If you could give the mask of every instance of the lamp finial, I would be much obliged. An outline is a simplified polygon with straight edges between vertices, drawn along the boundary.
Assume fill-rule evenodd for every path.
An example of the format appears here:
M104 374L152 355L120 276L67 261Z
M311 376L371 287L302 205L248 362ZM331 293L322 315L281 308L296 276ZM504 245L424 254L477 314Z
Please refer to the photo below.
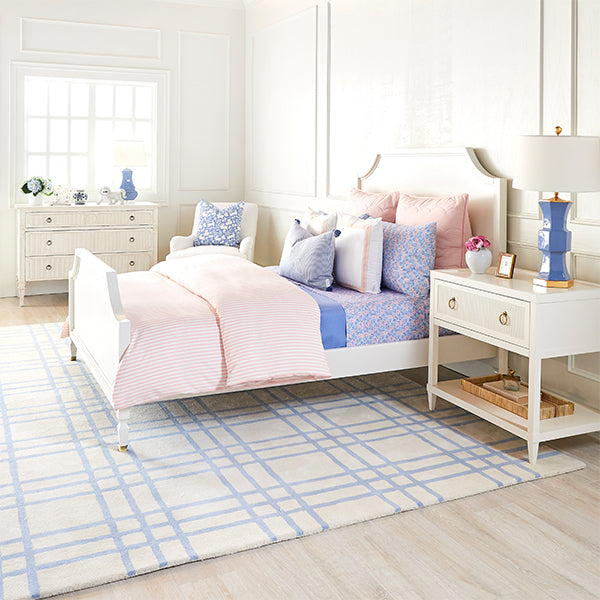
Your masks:
M556 135L559 136L562 131L562 128L560 126L556 126L555 129Z

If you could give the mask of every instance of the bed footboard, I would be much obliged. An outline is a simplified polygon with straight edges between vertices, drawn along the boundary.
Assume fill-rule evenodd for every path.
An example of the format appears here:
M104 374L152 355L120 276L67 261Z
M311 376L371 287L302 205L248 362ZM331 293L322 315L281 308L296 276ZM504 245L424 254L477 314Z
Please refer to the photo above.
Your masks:
M72 361L78 354L83 358L102 390L112 403L112 392L119 362L130 341L130 323L123 313L116 271L85 249L76 249L73 267L69 274L69 323Z

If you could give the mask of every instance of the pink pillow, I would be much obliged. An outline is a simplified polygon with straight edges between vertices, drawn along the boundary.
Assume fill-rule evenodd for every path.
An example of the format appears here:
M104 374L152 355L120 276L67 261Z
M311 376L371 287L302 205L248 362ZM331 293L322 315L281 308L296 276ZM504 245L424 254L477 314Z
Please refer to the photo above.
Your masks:
M398 191L379 193L369 193L352 187L350 192L347 205L344 208L344 212L353 216L359 217L366 214L374 218L380 218L384 221L393 223L395 218L396 208L398 203L399 195Z
M404 225L420 225L436 221L436 254L434 268L438 269L466 267L464 242L471 237L471 228L467 210L468 194L462 194L446 197L420 197L407 194L400 194L395 222Z

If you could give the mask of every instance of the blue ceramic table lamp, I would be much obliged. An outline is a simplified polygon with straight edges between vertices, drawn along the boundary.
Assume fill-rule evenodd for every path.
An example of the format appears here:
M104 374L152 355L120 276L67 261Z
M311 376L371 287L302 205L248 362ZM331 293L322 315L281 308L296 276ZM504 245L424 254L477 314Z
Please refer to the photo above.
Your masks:
M123 195L124 200L129 201L135 200L138 194L133 183L131 167L146 165L146 157L144 141L130 140L115 141L114 161L114 165L123 167L122 176L122 181L120 189L124 190Z
M566 229L568 213L573 202L559 198L559 193L590 192L600 190L600 138L589 136L560 136L561 127L555 127L556 136L521 136L518 151L517 166L512 188L527 190L554 192L554 197L539 201L543 220L543 227L538 233L538 248L542 253L542 263L538 274L532 283L548 287L570 287L574 284L566 263L566 254L571 248L571 232Z

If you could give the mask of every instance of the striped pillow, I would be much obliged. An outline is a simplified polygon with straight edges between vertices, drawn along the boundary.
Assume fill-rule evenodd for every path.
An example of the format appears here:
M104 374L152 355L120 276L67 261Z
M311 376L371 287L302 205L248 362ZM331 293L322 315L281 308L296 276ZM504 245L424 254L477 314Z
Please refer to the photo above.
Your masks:
M314 235L300 225L300 220L295 220L286 236L280 262L279 272L282 276L318 289L331 290L333 283L333 268L335 248L334 239L339 232L335 230L329 231L318 235Z

